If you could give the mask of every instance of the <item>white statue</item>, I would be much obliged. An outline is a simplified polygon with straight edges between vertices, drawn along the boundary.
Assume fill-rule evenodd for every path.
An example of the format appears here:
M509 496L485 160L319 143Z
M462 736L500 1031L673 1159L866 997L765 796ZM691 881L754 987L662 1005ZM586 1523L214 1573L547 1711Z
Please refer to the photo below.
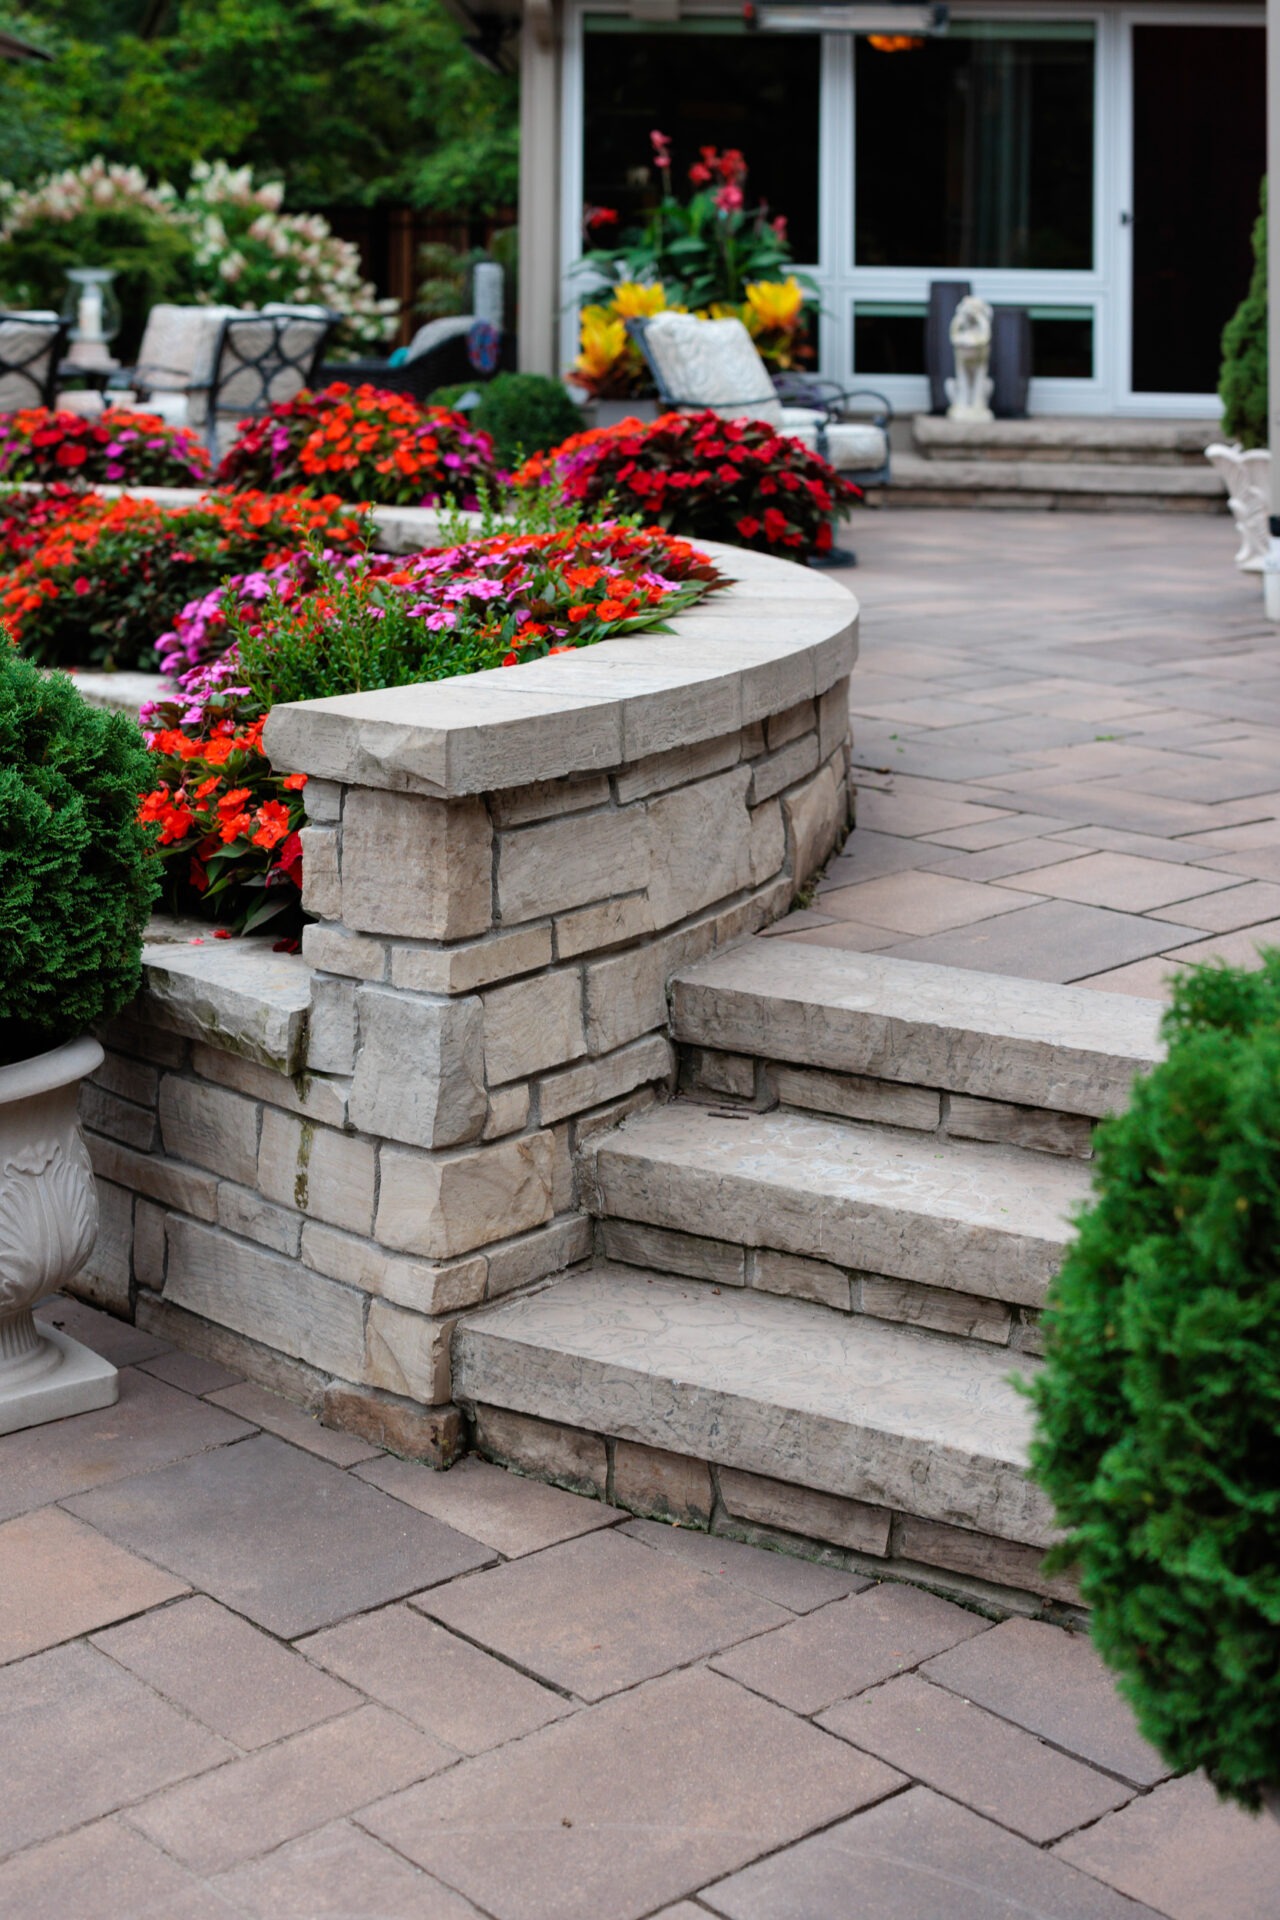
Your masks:
M970 294L960 300L950 324L949 335L953 347L956 373L944 383L949 404L947 417L958 422L989 423L994 417L988 405L993 385L987 371L992 336L992 307L983 298Z
M1270 452L1266 449L1244 450L1239 443L1216 443L1206 448L1206 457L1222 478L1228 490L1230 512L1235 522L1240 542L1234 562L1241 570L1263 572L1269 545L1270 482Z

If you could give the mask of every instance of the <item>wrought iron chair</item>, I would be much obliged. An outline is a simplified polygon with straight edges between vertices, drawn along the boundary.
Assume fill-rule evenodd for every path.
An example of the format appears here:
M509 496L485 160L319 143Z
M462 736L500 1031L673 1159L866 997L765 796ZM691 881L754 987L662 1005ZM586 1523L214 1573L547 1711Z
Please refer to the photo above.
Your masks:
M50 310L17 311L0 309L0 412L55 406L58 369L64 353L69 325Z
M218 428L222 421L238 422L262 413L315 384L327 345L342 316L324 308L279 307L223 320L207 381L192 382L188 389L188 424L203 431L212 456L218 458Z

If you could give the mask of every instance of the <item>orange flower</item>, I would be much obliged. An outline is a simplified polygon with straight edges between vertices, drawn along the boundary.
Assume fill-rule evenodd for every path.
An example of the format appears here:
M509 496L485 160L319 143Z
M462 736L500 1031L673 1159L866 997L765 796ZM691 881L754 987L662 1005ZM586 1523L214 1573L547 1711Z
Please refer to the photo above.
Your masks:
M273 847L289 833L289 810L279 801L267 801L260 806L253 817L259 828L252 836L253 844L266 849Z

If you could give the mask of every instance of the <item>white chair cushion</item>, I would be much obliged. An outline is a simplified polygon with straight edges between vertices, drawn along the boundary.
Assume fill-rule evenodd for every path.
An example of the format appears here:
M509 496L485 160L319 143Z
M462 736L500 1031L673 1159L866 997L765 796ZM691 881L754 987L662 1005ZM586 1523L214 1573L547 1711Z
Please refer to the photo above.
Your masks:
M426 323L416 331L406 351L404 364L409 364L438 347L468 333L475 322L475 314L442 316Z
M835 422L827 427L825 456L833 468L840 472L877 470L885 464L888 454L886 436L881 428L870 423ZM786 416L781 431L798 440L810 451L818 451L820 416L806 409L791 408L783 410Z
M776 428L782 424L783 409L764 364L744 324L738 319L702 320L690 315L660 313L646 324L645 340L666 389L680 406L707 408L727 418L758 419Z
M0 359L20 364L21 369L0 376L0 411L19 411L41 405L41 388L50 371L50 359L59 323L57 315L44 309L10 314L0 323Z

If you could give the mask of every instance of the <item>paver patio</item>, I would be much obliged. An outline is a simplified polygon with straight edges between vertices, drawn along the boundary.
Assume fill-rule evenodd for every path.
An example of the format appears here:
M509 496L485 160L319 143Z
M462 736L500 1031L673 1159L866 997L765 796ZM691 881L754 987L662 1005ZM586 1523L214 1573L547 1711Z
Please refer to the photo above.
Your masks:
M1247 963L1259 943L1280 941L1280 645L1263 613L1259 581L1233 569L1233 528L1219 518L1157 514L1034 514L940 510L855 516L860 568L844 576L863 604L860 664L852 682L859 828L825 875L810 908L775 928L774 937L1160 997L1170 969L1214 955Z
M1272 1920L1280 1877L1280 1827L1221 1807L1201 1780L1169 1780L1083 1637L1042 1621L992 1619L922 1590L647 1521L472 1460L440 1476L323 1429L293 1406L89 1308L54 1300L42 1311L123 1366L119 1406L0 1440L0 1748L8 1764L0 1811L0 1913L24 1920L627 1920L996 1920L1034 1914L1046 1920Z

